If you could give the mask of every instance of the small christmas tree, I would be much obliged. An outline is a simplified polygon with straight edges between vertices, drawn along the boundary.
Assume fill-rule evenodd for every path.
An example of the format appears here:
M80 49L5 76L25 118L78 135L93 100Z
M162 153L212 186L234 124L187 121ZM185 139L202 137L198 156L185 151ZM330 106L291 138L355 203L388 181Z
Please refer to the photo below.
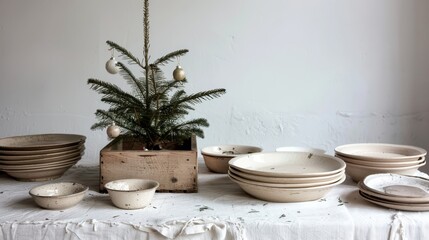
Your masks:
M187 95L184 89L184 85L187 81L182 70L178 65L174 73L174 79L170 80L166 79L160 67L186 54L189 50L183 49L172 52L158 59L152 63L149 63L149 0L144 0L143 16L144 38L143 59L141 61L131 53L123 47L111 41L106 41L113 51L117 51L130 64L134 64L141 68L144 76L137 78L124 63L115 61L113 57L106 65L107 70L112 73L119 72L131 87L132 92L127 92L116 85L96 79L88 79L89 87L102 95L101 101L109 104L110 108L106 110L98 109L95 114L99 122L92 125L91 129L104 129L114 123L122 129L122 134L135 137L144 142L147 149L158 149L171 142L179 143L193 135L203 138L204 134L201 128L210 126L205 118L198 118L190 120L185 120L185 116L193 109L193 105L218 97L225 93L225 89L215 89Z

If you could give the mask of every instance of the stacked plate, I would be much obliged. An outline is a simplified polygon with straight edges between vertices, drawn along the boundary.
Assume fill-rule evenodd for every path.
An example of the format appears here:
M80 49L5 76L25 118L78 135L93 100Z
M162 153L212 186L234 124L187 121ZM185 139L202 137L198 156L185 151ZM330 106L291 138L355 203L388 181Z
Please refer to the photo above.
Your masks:
M429 211L429 179L414 176L410 176L395 174L373 174L366 177L363 181L359 182L359 193L364 199L372 203L388 208L409 211Z
M425 158L426 150L414 146L374 143L363 143L359 144L355 144L343 145L335 148L335 155L345 161L347 165L346 172L356 183L360 181L370 174L383 173L392 173L408 175L413 175L417 172L418 168L426 164Z
M62 176L64 172L74 165L80 160L84 153L84 144L86 137L81 135L69 134L41 134L39 135L33 135L9 137L0 139L0 170L5 172L16 179L22 181L44 181L54 179Z
M298 202L316 200L321 198L333 187L342 183L345 179L345 175L344 170L346 165L341 159L327 155L302 152L277 152L273 153L257 153L242 155L234 158L229 161L229 170L228 174L231 180L236 183L247 193L259 199L274 202Z

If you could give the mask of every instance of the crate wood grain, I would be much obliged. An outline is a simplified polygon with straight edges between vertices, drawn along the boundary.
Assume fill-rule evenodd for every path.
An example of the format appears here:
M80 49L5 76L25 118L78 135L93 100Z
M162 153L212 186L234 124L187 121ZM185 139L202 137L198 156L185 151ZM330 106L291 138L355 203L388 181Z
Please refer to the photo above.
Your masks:
M103 185L110 181L127 178L137 178L152 179L158 181L160 185L157 192L198 192L197 178L198 168L197 152L196 137L194 136L190 139L189 150L154 150L150 151L138 150L130 150L124 149L124 144L127 145L126 141L120 138L114 140L100 151L100 192L107 192Z

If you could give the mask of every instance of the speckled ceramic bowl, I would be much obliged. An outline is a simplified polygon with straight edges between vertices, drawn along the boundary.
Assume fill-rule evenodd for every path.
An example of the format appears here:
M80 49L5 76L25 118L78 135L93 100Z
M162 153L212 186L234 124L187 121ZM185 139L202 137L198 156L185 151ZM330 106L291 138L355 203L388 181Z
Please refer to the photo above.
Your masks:
M218 146L205 147L200 151L204 159L207 168L213 172L218 173L224 173L224 174L228 173L229 164L228 163L231 159L235 157L243 154L247 154L261 152L262 148L254 146L234 145L222 145Z
M153 197L156 190L159 186L159 184L157 181L144 179L122 179L120 180L116 180L106 183L105 186L109 194L113 204L117 207L123 209L138 209L143 208L149 205Z
M37 204L41 207L46 209L57 210L64 209L72 207L76 205L83 199L86 192L88 191L88 187L78 183L60 182L62 183L53 183L40 186L32 188L29 193Z

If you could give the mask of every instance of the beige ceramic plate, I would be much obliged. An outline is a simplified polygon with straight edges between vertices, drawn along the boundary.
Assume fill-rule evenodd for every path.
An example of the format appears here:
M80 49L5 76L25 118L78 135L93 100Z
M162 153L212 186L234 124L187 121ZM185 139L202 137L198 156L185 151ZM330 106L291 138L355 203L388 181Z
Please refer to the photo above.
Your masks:
M321 154L316 154L301 152L275 152L271 153L260 153L248 154L236 157L229 161L229 165L244 172L256 175L275 177L305 177L328 176L342 171L346 166L343 160L329 155Z
M346 175L343 173L338 177L328 181L322 181L307 183L293 183L289 184L275 183L269 183L251 180L244 178L241 177L231 172L227 173L235 179L245 183L252 184L260 186L263 186L277 188L297 188L314 187L318 186L327 185L338 181L342 178Z
M382 199L387 201L399 203L413 204L414 203L422 203L429 204L429 200L426 198L418 198L402 197L398 197L381 194L376 192L372 192L371 190L366 188L362 183L362 181L361 180L358 184L359 190L364 193L370 196Z
M358 182L362 180L367 176L372 174L383 173L393 173L405 175L413 175L417 172L418 168L424 166L426 163L426 161L423 162L417 165L408 167L387 168L379 167L371 167L358 165L347 163L346 172L346 174L350 176L353 180L353 181Z
M426 150L418 147L403 145L388 144L376 143L362 143L358 144L351 144L339 146L335 149L335 153L343 156L352 158L356 159L369 160L386 160L391 161L408 159L409 160L415 159L416 160L425 156L427 152Z
M405 167L417 165L425 161L425 157L423 157L419 160L414 159L410 160L406 159L407 160L388 161L368 160L361 160L345 157L340 155L336 155L336 157L338 157L345 161L347 163L348 163L365 166L374 167Z
M0 169L8 169L21 168L27 165L29 166L34 165L49 164L56 163L60 163L69 159L83 156L84 153L82 151L79 151L75 152L60 156L47 158L16 161L9 161L8 164L4 164L2 160L0 165Z
M48 209L57 210L66 209L72 207L76 205L83 199L85 194L88 190L88 187L78 183L68 183L65 182L61 183L53 183L40 186L32 188L29 192L36 204L43 208Z
M84 145L85 141L81 141L72 145L64 147L53 148L49 149L35 150L6 150L0 149L0 155L3 156L22 156L37 155L48 154L72 150L80 147Z
M346 179L345 176L337 182L330 184L322 186L302 188L275 188L262 186L258 186L253 184L249 184L238 180L229 175L231 180L237 183L244 191L253 196L259 199L272 202L300 202L316 200L321 198L333 187L342 183Z
M303 152L319 154L324 154L326 151L322 149L307 147L301 147L291 146L288 146L284 147L280 147L276 148L276 152Z
M429 180L426 180L419 177L406 176L398 174L389 173L387 174L375 174L367 176L362 182L362 185L371 191L381 194L395 197L410 198L419 198L426 199L429 203Z
M28 155L11 156L9 155L0 155L0 163L5 164L15 164L19 161L44 159L48 158L57 157L63 156L68 154L77 153L83 151L84 147L83 145L76 145L78 146L69 150L53 153L42 154Z
M280 177L271 177L255 175L243 172L239 170L234 168L231 166L229 169L229 171L243 178L256 181L269 183L286 184L304 184L311 183L309 184L316 183L322 181L331 181L339 178L343 175L345 171L344 170L334 174L326 176L314 177L294 177L290 178Z
M0 149L5 150L35 150L50 149L55 148L64 147L76 144L80 142L85 141L86 137L81 135L71 134L41 134L37 135L32 135L9 137L0 139Z
M393 209L408 211L429 211L429 204L421 204L417 203L413 204L404 204L392 202L381 199L371 196L368 195L360 191L359 192L360 196L369 202L373 203L374 204L388 208Z
M25 170L38 169L42 169L42 170L48 167L53 167L65 165L78 162L81 158L81 156L80 155L76 155L65 159L63 159L60 161L48 163L31 164L15 165L0 165L0 169L5 171L10 170Z
M55 179L60 177L71 167L76 163L72 163L67 165L55 167L51 167L42 169L22 170L4 170L8 175L14 178L19 181L33 182L46 181Z
M216 146L206 147L201 150L201 153L205 155L220 157L234 157L239 155L252 153L261 152L262 148L254 146L236 145L218 145L220 146Z

